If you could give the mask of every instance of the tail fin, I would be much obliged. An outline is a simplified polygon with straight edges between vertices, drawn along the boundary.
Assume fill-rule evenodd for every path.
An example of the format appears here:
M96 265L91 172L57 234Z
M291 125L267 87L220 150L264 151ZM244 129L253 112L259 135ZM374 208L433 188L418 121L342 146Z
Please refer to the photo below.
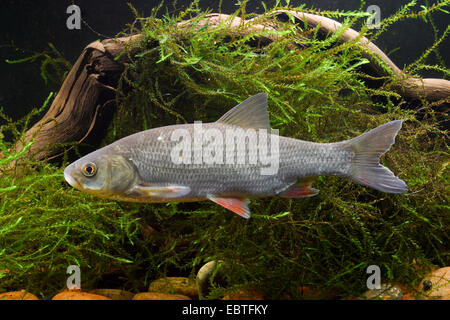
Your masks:
M375 189L381 191L389 193L403 193L407 191L407 187L406 183L395 176L390 170L379 163L379 159L384 153L388 151L395 141L395 138L402 125L403 120L396 120L387 123L365 133L346 142L348 146L353 153L351 166L348 172L348 177L358 183Z

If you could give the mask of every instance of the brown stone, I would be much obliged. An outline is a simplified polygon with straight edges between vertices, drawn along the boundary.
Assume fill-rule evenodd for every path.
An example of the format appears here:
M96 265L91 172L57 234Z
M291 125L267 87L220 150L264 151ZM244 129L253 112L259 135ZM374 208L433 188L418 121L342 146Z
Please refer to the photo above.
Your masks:
M243 290L239 290L233 293L223 297L222 300L264 300L264 295L260 292L256 290L252 289L247 289Z
M417 300L416 295L417 297L417 291L415 288L405 285L401 283L395 283L395 285L401 289L403 294L401 300Z
M445 267L433 271L421 281L419 289L421 293L421 298L433 300L450 300L450 267Z
M82 290L73 289L71 290L66 290L55 295L52 299L53 300L112 300L109 298L101 295L85 292L80 291Z
M0 295L0 300L39 300L35 295L28 292L24 290L19 290L21 291L17 291L2 293Z
M325 289L317 287L312 287L307 285L303 285L298 287L297 288L299 296L291 293L284 293L283 298L289 300L295 299L299 299L300 294L301 299L310 300L328 300L337 299L340 297L338 289Z
M304 285L298 288L299 293L303 296L303 298L312 300L316 300L321 299L319 300L328 299L332 299L338 296L337 290L332 289L328 290L324 290L320 288L314 288L310 286Z
M176 294L171 294L156 292L143 292L135 295L132 299L133 300L191 300L188 296Z
M178 294L187 296L193 299L198 299L198 289L195 281L185 277L167 277L165 278L161 278L156 280L151 283L148 289L149 292L156 292L172 294Z
M123 290L117 289L93 289L95 290L90 290L89 293L104 296L111 299L112 300L131 300L135 294L131 292Z
M401 288L397 285L393 284L381 284L381 288L379 289L372 289L367 291L363 294L363 298L369 300L402 300L403 296L403 292Z

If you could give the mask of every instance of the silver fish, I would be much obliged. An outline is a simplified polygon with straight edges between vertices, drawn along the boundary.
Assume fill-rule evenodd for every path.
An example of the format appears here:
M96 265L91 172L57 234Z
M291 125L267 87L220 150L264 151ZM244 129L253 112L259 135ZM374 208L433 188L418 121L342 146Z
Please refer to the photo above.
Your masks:
M314 143L286 137L280 137L270 130L266 93L259 93L240 103L215 122L202 124L202 132L214 133L214 139L195 136L199 123L167 126L147 130L128 136L85 156L66 167L64 174L66 181L75 188L105 198L123 201L141 202L198 201L208 199L246 218L250 218L249 197L279 196L289 198L313 197L320 191L311 187L314 177L322 175L336 175L348 178L357 183L388 193L403 193L407 191L407 185L379 162L379 158L394 144L396 136L402 125L402 120L391 121L350 140L333 143ZM272 140L277 147L270 150L270 159L278 161L275 172L270 174L262 173L263 169L268 167L267 161L263 161L261 149L272 147ZM261 139L257 149L249 142L251 130L267 131L267 140ZM245 134L236 140L219 140L220 135L225 136L230 132ZM215 157L213 161L200 157L200 163L194 155L204 155L205 148ZM236 151L230 158L220 152L220 148ZM237 162L238 156L244 156L245 161ZM230 146L231 142L236 143L236 147Z

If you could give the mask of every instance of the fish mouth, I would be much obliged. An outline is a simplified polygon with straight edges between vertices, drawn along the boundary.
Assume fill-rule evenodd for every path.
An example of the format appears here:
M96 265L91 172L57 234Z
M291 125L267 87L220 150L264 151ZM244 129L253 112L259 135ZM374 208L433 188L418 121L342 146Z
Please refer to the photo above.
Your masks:
M80 189L81 186L79 182L68 172L67 167L64 171L64 177L67 182L73 187L77 189Z

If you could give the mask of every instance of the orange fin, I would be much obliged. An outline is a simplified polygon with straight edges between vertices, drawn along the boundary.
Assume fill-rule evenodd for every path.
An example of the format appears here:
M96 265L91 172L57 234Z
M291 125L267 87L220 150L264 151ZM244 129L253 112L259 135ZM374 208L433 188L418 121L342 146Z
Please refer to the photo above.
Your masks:
M286 198L294 198L311 197L317 195L319 192L319 190L311 187L313 180L311 179L304 179L297 182L297 183L290 187L286 190L279 194L278 195L278 196Z
M248 207L249 202L250 203L249 199L245 198L241 198L219 197L212 195L208 195L208 199L220 205L229 210L234 212L244 218L248 219L250 216L250 211Z

